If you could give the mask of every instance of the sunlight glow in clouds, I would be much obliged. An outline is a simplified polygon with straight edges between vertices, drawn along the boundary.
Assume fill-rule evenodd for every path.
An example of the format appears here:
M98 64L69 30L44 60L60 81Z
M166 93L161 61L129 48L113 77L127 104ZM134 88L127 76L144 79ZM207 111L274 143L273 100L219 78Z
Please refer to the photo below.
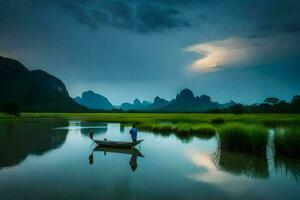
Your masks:
M193 52L202 56L199 59L193 62L191 66L190 66L192 70L199 71L204 71L204 72L217 70L219 66L224 66L238 63L247 57L248 52L246 47L244 46L244 42L237 38L230 38L223 40L197 44L187 47L185 50L189 52Z
M193 62L189 67L190 70L198 72L208 72L215 71L223 67L228 67L245 66L261 64L274 61L299 52L299 45L296 43L300 41L295 35L294 42L290 42L293 36L289 35L279 35L274 37L249 38L245 38L231 37L223 40L213 41L202 43L198 43L185 48L185 51L199 54L200 58Z

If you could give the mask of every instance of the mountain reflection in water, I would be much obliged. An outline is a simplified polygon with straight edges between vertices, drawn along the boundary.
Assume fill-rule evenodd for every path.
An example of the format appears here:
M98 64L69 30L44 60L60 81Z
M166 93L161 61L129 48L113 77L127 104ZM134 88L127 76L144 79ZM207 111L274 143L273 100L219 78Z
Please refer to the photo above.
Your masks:
M53 131L53 127L60 125L67 125L67 122L51 120L39 120L39 122L33 121L22 121L17 120L15 121L4 122L6 123L1 122L0 139L0 169L4 167L8 167L16 165L23 161L28 155L42 155L46 152L52 149L58 148L65 142L67 131Z

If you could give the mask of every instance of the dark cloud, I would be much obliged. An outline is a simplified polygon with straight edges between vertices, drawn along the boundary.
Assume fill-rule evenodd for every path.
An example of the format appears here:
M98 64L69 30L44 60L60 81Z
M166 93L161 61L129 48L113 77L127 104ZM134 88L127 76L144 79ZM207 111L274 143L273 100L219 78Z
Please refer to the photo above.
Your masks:
M265 24L260 26L256 29L254 34L252 34L247 38L259 38L264 37L271 36L275 34L299 34L300 32L300 21L287 21L289 22L277 23Z
M64 9L68 11L78 22L89 27L93 30L95 30L97 27L98 26L97 21L94 20L89 14L84 7L85 5L84 1L80 0L76 0L72 1L68 0L56 0L52 2L54 2L59 6Z
M73 1L67 0L58 0L54 1L59 7L64 9L68 11L78 22L87 26L94 30L98 27L103 25L145 33L152 32L156 32L163 31L169 29L181 28L186 27L190 27L191 25L188 21L184 20L182 16L179 11L173 8L145 3L139 4L131 4L127 2L123 1L87 1L77 0Z
M300 21L289 21L291 22L287 22L276 24L266 24L260 27L260 30L264 32L275 32L290 33L299 32L300 30Z
M170 8L160 8L160 7L149 4L142 4L137 7L136 15L138 22L137 29L141 32L161 31L165 29L178 28L185 27L189 27L191 26L189 22L180 18L180 14L177 10Z

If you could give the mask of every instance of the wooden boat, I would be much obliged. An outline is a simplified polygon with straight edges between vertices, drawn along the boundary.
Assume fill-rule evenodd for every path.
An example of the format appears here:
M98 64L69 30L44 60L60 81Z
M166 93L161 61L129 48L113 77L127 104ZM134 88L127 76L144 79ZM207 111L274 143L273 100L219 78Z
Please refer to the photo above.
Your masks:
M110 147L96 146L93 151L93 152L96 151L101 151L105 153L106 154L107 152L116 153L132 155L142 157L144 157L140 151L138 149L134 148L122 148Z
M135 142L128 142L116 141L100 140L94 140L94 142L98 145L105 147L109 147L122 148L132 148L137 145L141 143L144 140L139 140Z
M91 133L93 132L89 133L89 137L98 145L105 147L113 147L117 148L115 147L122 148L132 148L137 145L141 143L144 140L138 140L135 142L131 142L115 141L110 141L105 139L103 140L94 140L93 137L93 133Z

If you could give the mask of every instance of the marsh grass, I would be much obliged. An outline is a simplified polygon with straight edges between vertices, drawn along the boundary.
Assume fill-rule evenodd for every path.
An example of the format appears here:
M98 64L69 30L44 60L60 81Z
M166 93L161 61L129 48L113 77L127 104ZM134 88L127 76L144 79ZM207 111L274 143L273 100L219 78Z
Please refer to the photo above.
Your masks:
M274 141L275 153L275 157L280 156L284 156L290 158L300 158L300 127L290 127L292 128L278 129L275 130Z
M232 122L257 123L275 126L281 125L285 125L300 124L300 114L243 114L239 115L229 114L212 114L190 113L21 113L20 119L31 118L57 118L67 120L95 121L100 122L108 122L131 123L137 123L158 122L187 123L191 124L198 123L210 123L221 122L221 117L225 123ZM5 114L0 113L0 120L5 119L12 119L16 120L15 118Z
M182 138L184 137L195 136L202 138L208 139L214 136L215 134L215 128L212 124L202 123L191 124L185 123L173 123L175 124L170 123L166 123L148 122L149 123L144 123L138 124L138 128L141 130L146 130L158 133L165 134L174 133Z
M261 156L266 154L266 146L268 142L268 129L261 125L250 125L242 123L228 123L219 127L218 131L219 133L219 143L222 150L227 150L235 152L239 152L248 153L252 154L256 156Z
M222 124L226 121L222 118L218 117L219 118L215 118L211 120L211 123L216 124Z

